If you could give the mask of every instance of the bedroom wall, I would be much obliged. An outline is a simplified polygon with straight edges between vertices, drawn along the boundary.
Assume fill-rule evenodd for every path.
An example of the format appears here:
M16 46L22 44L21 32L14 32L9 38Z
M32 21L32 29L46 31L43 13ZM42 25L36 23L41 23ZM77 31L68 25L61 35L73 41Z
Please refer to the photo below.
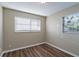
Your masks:
M0 7L0 55L3 49L3 26L2 28L3 24L3 10L1 6Z
M63 17L62 19L63 16L75 13L79 13L79 4L76 5L71 7L58 12L47 17L46 26L47 39L47 43L48 42L58 47L60 47L60 48L68 51L79 56L79 33L63 33L63 29L62 31L63 25L62 26L63 22Z
M45 37L45 29L46 17L42 16L40 16L32 14L19 11L6 8L3 8L3 12L4 16L3 14L4 26L4 41L5 39L4 43L5 42L4 46L4 50L8 50L22 47L35 44L38 43L44 42L46 38ZM14 21L15 19L14 18L15 16L24 17L34 18L42 20L41 21L41 32L15 32L14 29Z

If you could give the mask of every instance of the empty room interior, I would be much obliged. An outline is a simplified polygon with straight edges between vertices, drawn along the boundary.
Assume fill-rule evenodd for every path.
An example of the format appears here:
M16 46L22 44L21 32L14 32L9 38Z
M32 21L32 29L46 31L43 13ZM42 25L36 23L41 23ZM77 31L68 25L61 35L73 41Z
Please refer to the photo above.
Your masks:
M3 57L78 57L79 55L79 3L77 2L0 2L0 56Z

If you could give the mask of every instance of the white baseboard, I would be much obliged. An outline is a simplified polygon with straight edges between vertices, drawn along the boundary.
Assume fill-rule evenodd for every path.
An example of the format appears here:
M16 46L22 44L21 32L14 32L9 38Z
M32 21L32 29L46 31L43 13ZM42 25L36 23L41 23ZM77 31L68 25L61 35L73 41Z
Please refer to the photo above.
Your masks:
M2 49L0 47L0 57L2 53Z
M0 56L1 58L5 52L3 51Z
M71 55L75 57L79 57L79 56L75 54L65 50L60 48L61 47L58 47L50 43L46 42L41 42L43 43L39 43L27 46L14 49L4 51L1 53L1 57L4 53L6 53L18 50L31 47L36 46L41 44L45 44L44 43L49 45L58 49Z
M50 43L46 42L46 44L47 44L58 49L71 55L75 57L79 57L79 56L75 54L63 49L54 45Z
M35 46L46 43L44 42L40 43L38 43L31 45L22 47L9 50L3 51L1 54L2 57L4 53L6 53L18 50L31 47Z

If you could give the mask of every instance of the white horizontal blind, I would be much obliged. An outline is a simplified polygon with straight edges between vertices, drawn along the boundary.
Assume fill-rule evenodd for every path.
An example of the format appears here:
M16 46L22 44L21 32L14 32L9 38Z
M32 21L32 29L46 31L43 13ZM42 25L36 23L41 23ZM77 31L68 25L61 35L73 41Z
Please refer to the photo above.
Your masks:
M31 22L31 31L40 31L40 20L38 20L32 19Z
M40 31L40 25L41 27L40 23L41 21L37 19L31 19L18 17L15 17L15 32L36 32Z

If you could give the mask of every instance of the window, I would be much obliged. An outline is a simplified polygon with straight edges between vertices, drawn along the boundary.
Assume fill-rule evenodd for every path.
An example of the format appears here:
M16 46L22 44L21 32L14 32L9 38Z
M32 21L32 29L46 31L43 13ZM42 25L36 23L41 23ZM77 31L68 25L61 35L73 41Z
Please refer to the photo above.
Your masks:
M73 13L75 14L71 14L63 17L63 31L69 33L78 33L79 31L79 13Z
M36 32L40 31L40 25L41 27L40 23L40 20L38 19L31 19L27 18L15 17L15 32Z

